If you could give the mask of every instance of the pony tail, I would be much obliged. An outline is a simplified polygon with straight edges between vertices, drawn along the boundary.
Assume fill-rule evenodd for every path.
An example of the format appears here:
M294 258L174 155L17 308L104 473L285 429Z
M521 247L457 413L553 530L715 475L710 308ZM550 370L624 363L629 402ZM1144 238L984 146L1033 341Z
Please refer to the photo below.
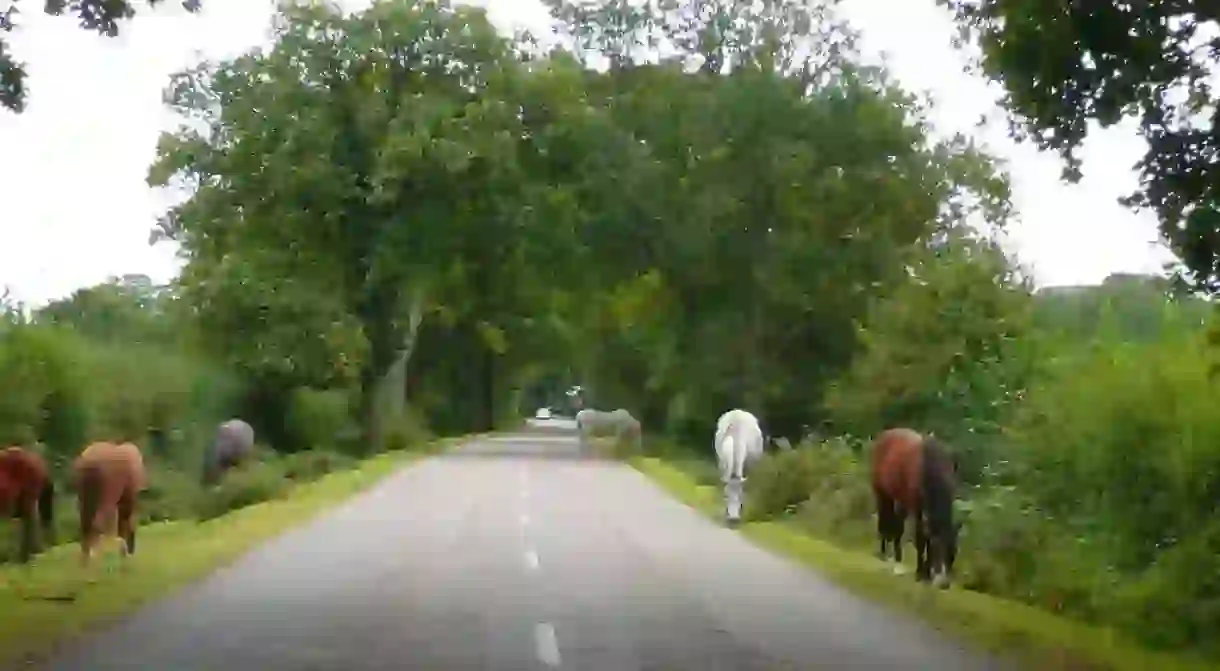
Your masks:
M721 453L727 465L727 473L725 478L726 482L730 481L735 477L736 472L735 441L731 431L725 435L722 441Z
M44 533L49 541L53 542L55 535L55 524L54 505L56 492L54 482L48 478L41 491L39 497L39 511Z
M944 481L942 467L954 465L952 458L939 440L929 436L923 439L922 448L921 488L929 509L938 521L944 520L947 524L952 515L953 495L949 485Z

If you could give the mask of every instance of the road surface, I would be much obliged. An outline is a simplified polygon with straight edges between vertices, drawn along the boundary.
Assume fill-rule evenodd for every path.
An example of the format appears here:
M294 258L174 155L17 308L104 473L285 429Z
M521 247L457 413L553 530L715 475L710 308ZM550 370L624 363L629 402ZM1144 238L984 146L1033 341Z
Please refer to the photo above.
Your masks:
M997 663L967 652L923 625L856 599L805 570L767 553L673 500L628 466L578 458L572 436L553 433L499 436L414 465L330 513L267 544L230 567L115 626L74 643L42 668L64 671L158 670L188 671L439 670L492 669L496 670L683 671L802 669L989 669Z

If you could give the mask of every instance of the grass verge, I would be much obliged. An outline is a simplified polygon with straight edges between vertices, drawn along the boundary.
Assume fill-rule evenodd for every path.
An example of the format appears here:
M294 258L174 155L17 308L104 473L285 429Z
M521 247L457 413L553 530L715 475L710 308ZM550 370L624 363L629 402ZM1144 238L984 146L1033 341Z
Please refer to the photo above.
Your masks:
M137 548L126 571L118 570L114 540L108 538L87 575L79 566L79 546L71 543L52 548L27 566L0 566L0 611L4 626L0 628L0 668L31 663L52 651L57 644L102 623L113 620L194 581L237 559L249 550L382 480L406 463L434 454L469 439L465 437L435 441L427 449L382 454L360 462L355 468L331 473L313 482L296 486L283 498L252 505L204 522L178 521L140 525Z
M1132 671L1162 668L1189 671L1215 669L1215 665L1194 657L1157 652L1123 641L1113 630L1090 626L1023 604L957 588L940 592L916 584L910 575L895 578L884 564L871 556L842 549L781 522L757 522L741 525L740 531L761 546L801 562L858 595L916 614L933 626L983 649L1010 657L1033 669ZM719 502L717 488L699 484L693 477L659 458L635 457L628 462L682 502L718 520Z

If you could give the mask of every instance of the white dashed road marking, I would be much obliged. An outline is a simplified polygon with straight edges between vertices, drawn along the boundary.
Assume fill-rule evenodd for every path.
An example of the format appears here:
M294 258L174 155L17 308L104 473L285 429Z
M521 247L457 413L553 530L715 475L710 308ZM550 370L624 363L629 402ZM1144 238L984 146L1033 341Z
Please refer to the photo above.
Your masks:
M536 625L534 634L537 656L542 663L549 667L559 667L561 660L555 629L551 624L543 622Z

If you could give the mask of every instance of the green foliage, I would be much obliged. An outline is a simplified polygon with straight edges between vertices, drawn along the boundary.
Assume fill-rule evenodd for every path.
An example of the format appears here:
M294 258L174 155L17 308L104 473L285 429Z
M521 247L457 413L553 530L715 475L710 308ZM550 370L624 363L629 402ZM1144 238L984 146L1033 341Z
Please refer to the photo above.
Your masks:
M385 434L385 450L392 451L418 449L434 437L423 415L413 407L409 407L401 414L389 419Z
M216 518L234 510L282 497L288 490L292 482L286 477L284 465L276 461L255 461L241 468L230 471L218 485L204 492L199 501L197 512L199 520L205 520Z
M1031 370L1028 337L1031 331L1029 290L1016 277L1010 263L994 243L955 236L935 248L922 251L911 267L911 279L874 302L858 335L862 349L844 375L831 388L825 400L829 418L840 430L859 435L873 435L892 426L915 426L957 445L964 478L976 483L989 457L981 452L991 447L1026 387Z
M92 341L114 344L152 344L170 346L182 343L185 334L179 327L184 318L182 302L169 287L154 285L148 277L143 275L130 275L120 278L113 278L105 283L77 290L69 298L53 301L35 312L35 321L67 327Z
M349 405L350 395L342 389L326 390L322 391L300 387L291 394L286 420L291 445L306 449L312 449L321 446L334 446L338 443L343 429L352 421Z
M313 449L286 455L280 461L285 477L297 484L314 480L330 473L347 468L354 463L353 458L344 454L326 450Z
M857 524L871 515L872 494L859 457L860 447L844 437L822 442L807 442L790 450L768 454L750 470L747 513L754 520L777 519L792 515L820 532L838 532L841 525Z
M198 474L155 460L150 460L146 463L147 473L147 487L140 497L138 506L140 523L178 520L195 518L197 514L203 494L198 484ZM60 538L75 539L78 533L78 522L71 533ZM75 501L71 501L70 505L62 506L75 511Z
M136 2L127 0L79 0L72 2L65 0L47 0L44 5L45 13L56 16L62 15L66 9L78 20L80 27L105 36L114 37L118 35L120 22L132 18L135 14ZM0 38L0 107L20 114L24 109L27 92L25 83L26 75L24 64L16 60L9 48L6 40ZM18 16L17 4L14 0L0 10L0 37L11 32L20 24L14 19ZM181 6L192 12L199 11L201 0L182 0ZM148 0L149 7L156 7L163 0Z
M1037 326L1069 341L1085 343L1103 335L1131 342L1154 342L1172 333L1204 328L1211 313L1211 304L1191 296L1182 296L1171 299L1171 283L1163 278L1135 275L1115 274L1106 278L1100 286L1045 287L1038 292L1038 299L1034 304L1034 319Z
M964 521L959 556L960 583L966 588L1018 599L1052 611L1119 628L1149 645L1219 654L1216 612L1219 602L1215 575L1218 526L1213 516L1220 463L1215 406L1220 388L1208 365L1212 358L1193 305L1175 302L1156 292L1126 296L1128 314L1160 314L1160 325L1148 332L1102 327L1063 307L1062 295L1051 292L1031 298L1042 313L1041 330L1023 330L1018 339L1030 341L1042 358L1038 366L1024 368L1022 390L1012 398L988 450L978 456L978 470L959 494L959 513ZM755 519L785 519L817 535L869 552L876 548L875 525L867 467L869 451L851 439L833 439L766 456L750 473L748 513ZM921 340L925 353L954 338L962 324L947 331L905 330L894 320L881 332L877 309L872 311L875 332L888 338L865 347L843 382L858 385L854 397L835 389L836 411L881 425L876 390L858 382L860 367L879 351L894 352ZM889 392L899 398L906 389L920 389L924 378L949 379L943 372L921 376L897 376ZM965 436L971 410L941 416L944 432ZM971 444L963 437L949 443L958 455L970 455ZM918 309L917 295L900 289L893 296ZM889 420L921 428L934 422L926 418ZM1083 328L1090 334L1087 343L1064 337ZM1005 372L991 369L984 378L1005 380ZM1113 285L1085 292L1104 297ZM986 321L986 311L975 308L972 313ZM976 385L984 400L989 387ZM942 290L954 286L941 276Z
M1016 118L1011 130L1015 137L1061 153L1066 161L1065 178L1080 180L1078 151L1093 123L1106 128L1128 117L1137 119L1149 147L1141 163L1141 188L1127 200L1132 206L1153 209L1159 216L1161 233L1181 256L1186 277L1195 288L1213 292L1220 288L1220 240L1217 236L1218 214L1215 204L1216 167L1210 157L1216 149L1217 135L1214 116L1207 111L1217 103L1212 88L1217 40L1214 33L1215 12L1202 3L1161 3L1089 5L1081 3L1016 3L999 0L937 0L956 14L963 38L978 48L975 54L982 73L1006 89L1005 105Z
M414 0L381 3L352 14L318 2L282 7L271 47L193 68L174 77L166 98L186 122L163 138L148 181L192 193L161 220L156 235L178 241L188 263L174 288L160 288L132 276L82 291L32 315L4 299L0 335L0 433L12 440L41 440L61 465L89 437L130 436L148 445L155 477L150 516L214 515L264 499L370 451L416 449L430 436L492 429L576 383L588 408L625 408L642 421L648 453L685 461L709 487L719 486L707 443L715 417L732 406L757 412L771 437L804 438L814 429L857 438L810 439L757 465L749 477L747 514L787 522L871 551L876 538L863 439L900 423L943 437L962 459L963 581L969 586L1112 624L1157 644L1200 647L1215 636L1216 440L1207 409L1215 406L1203 300L1169 300L1166 282L1117 276L1098 288L1032 291L1000 244L1012 208L1002 166L964 137L936 140L928 131L929 106L894 83L884 70L859 66L853 35L826 4L725 2L704 13L667 6L553 1L551 9L578 48L543 53L521 38L497 35L480 9ZM200 453L219 420L248 417L270 449L205 493L194 486ZM1035 12L1002 29L1027 39L1064 38ZM995 41L987 55L1009 64L1020 49ZM1040 111L1067 98L1027 92ZM664 57L642 59L640 44L663 46ZM605 54L609 67L588 68L586 53Z

